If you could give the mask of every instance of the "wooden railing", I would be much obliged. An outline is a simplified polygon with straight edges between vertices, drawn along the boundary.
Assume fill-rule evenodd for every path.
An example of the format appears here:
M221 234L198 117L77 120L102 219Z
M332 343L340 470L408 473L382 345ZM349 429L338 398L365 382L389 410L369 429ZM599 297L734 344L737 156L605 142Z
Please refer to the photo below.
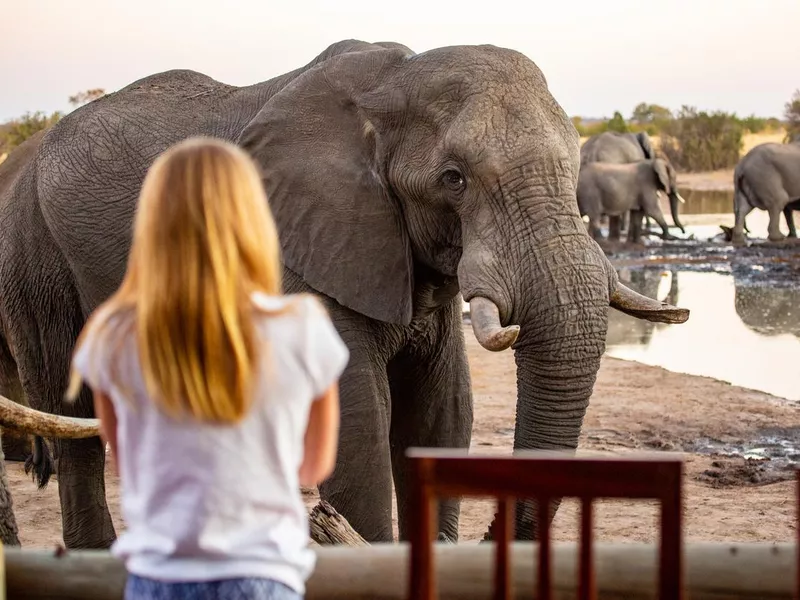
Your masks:
M551 500L568 496L581 499L581 520L579 574L579 599L595 598L592 546L592 500L599 498L633 498L659 500L661 507L658 587L661 600L682 598L682 460L661 454L656 457L644 456L634 458L606 457L577 457L569 455L523 453L510 457L467 455L463 452L435 449L410 449L408 453L410 482L413 506L410 527L411 543L409 598L416 600L434 600L437 596L432 542L436 531L435 520L437 499L442 497L479 496L498 498L498 519L495 529L495 600L510 600L509 546L514 524L513 511L516 499L535 499L539 506L537 599L551 599L550 528L547 512Z

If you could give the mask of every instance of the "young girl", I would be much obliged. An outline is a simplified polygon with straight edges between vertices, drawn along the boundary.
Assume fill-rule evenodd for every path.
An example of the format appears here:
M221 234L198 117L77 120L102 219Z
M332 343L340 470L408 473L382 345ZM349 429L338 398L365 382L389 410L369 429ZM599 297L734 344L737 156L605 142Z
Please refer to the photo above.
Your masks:
M240 148L217 139L193 138L171 148L155 161L144 180L135 219L133 241L125 277L117 292L92 314L77 343L68 398L76 398L84 380L91 388L104 442L108 441L121 481L121 502L126 528L111 551L125 560L129 574L125 599L302 599L306 580L314 566L314 555L308 546L308 522L298 486L312 486L329 476L334 466L339 426L338 379L350 356L321 305L310 296L282 296L278 235L256 167Z

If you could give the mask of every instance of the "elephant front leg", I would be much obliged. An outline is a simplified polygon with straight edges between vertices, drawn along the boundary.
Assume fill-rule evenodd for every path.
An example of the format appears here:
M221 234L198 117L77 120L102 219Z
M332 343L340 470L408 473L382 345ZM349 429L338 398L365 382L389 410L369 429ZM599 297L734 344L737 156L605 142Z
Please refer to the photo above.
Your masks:
M340 434L335 468L330 477L319 485L320 498L330 503L368 543L393 542L392 515L391 463L389 451L389 389L385 364L370 332L361 327L343 327L337 322L337 327L350 352L349 362L339 381L340 409Z
M409 497L406 450L411 447L469 448L473 421L473 407L469 369L462 326L460 295L457 303L448 306L432 317L430 326L437 335L419 335L403 352L390 362L389 370L392 404L392 418L390 435L393 472L396 491L399 537L401 541L409 540ZM439 501L438 520L438 538L453 542L458 541L458 525L460 510L460 498L444 498Z

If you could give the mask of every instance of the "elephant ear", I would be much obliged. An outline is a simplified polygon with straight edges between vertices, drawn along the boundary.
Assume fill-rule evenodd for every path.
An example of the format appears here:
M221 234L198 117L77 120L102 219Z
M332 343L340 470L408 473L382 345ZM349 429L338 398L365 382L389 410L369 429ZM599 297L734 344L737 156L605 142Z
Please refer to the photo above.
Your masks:
M636 134L636 138L638 142L644 153L645 159L651 159L655 158L655 153L650 139L648 135L645 131L643 131Z
M397 87L383 86L392 71L408 57L408 49L376 47L372 49L336 56L302 74L269 100L241 133L238 142L260 165L269 202L279 231L284 264L303 278L310 286L358 312L387 323L408 324L412 316L413 266L410 243L401 211L382 174L386 141L376 122L402 109L404 97Z
M657 186L668 194L671 193L672 188L666 162L660 159L656 159L652 161L652 167L655 173L657 182Z

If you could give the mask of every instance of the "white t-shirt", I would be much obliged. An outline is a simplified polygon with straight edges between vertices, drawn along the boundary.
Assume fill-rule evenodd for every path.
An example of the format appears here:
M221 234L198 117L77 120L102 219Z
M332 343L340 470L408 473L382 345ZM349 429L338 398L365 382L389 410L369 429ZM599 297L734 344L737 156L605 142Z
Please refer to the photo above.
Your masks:
M148 399L141 375L134 333L109 343L120 344L112 371L119 381L110 382L108 361L109 347L88 334L73 363L91 387L105 391L113 402L118 421L118 460L121 482L121 502L126 528L112 547L113 554L124 559L130 573L165 581L202 581L242 577L264 577L278 580L303 594L316 557L309 547L308 516L301 497L298 471L303 459L304 435L311 404L344 370L350 354L324 311L314 299L295 296L272 297L255 293L254 303L270 310L294 301L297 308L281 315L259 317L258 328L269 348L263 355L254 404L245 419L236 425L216 425L172 420Z

